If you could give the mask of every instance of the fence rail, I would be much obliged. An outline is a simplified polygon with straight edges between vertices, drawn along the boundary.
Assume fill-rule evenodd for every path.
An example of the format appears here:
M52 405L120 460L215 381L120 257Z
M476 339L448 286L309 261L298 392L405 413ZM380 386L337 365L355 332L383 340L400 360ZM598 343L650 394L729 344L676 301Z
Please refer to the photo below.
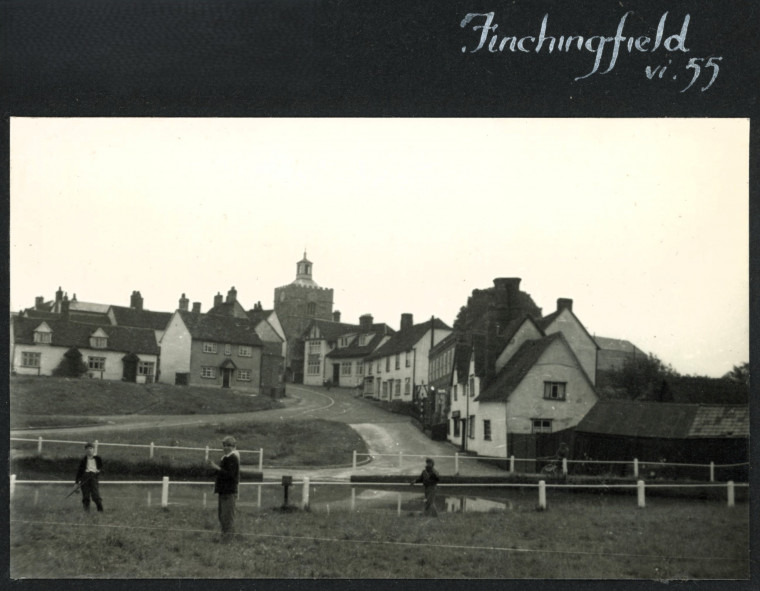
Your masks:
M544 511L547 507L546 488L577 490L584 489L637 489L637 506L643 509L646 505L646 488L726 488L727 507L735 507L735 488L748 488L748 483L736 483L729 481L724 484L647 484L642 479L633 484L554 484L541 480L535 484L526 483L518 484L459 483L439 484L443 488L455 488L459 487L476 488L511 488L537 488L538 498L537 508ZM408 481L377 483L356 483L349 481L313 481L308 477L303 477L299 480L294 479L289 481L290 485L300 484L302 488L300 507L304 509L310 509L310 486L351 486L351 511L355 510L356 502L356 488L408 487ZM170 486L210 486L210 482L193 482L179 481L171 482L168 476L159 481L100 481L104 485L161 485L161 507L169 506ZM58 485L71 486L70 482L55 480L17 480L13 473L10 477L10 498L13 499L17 485ZM283 482L269 481L253 483L240 483L241 487L257 487L258 493L257 506L261 507L261 487L285 487L285 497L287 505L287 489ZM203 504L206 505L206 494L204 493Z

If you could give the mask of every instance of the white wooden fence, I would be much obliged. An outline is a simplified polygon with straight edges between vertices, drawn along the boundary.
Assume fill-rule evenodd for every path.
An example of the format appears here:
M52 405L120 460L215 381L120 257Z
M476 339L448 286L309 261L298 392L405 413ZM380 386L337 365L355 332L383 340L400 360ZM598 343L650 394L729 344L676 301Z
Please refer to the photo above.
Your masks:
M204 452L204 461L208 461L210 452L224 452L220 449L210 448L208 445L203 448L193 447L176 446L156 445L153 441L148 444L129 444L100 442L94 439L93 444L96 455L100 446L107 447L138 448L147 449L150 460L154 458L154 454L157 449L196 451ZM9 441L30 442L37 442L37 454L42 454L44 443L65 444L84 446L86 442L80 441L45 439L41 437L35 439L11 437ZM258 467L259 471L263 471L263 448L256 450L238 450L241 454L258 454Z
M728 507L735 507L735 488L740 487L748 488L748 483L735 484L732 480L722 484L647 484L642 480L638 480L636 484L554 484L541 480L535 484L507 484L473 483L439 484L443 488L491 488L495 486L502 488L536 488L538 493L537 506L539 510L547 509L546 488L578 490L591 489L636 489L637 507L646 508L646 488L725 488ZM387 483L355 483L348 481L313 481L308 477L304 477L300 480L292 480L292 485L301 484L302 490L300 508L307 510L310 508L310 489L311 485L330 486L351 486L351 500L350 507L352 511L356 509L356 488L408 487L408 481ZM161 485L161 507L168 507L170 486L209 486L209 482L170 482L169 477L164 476L161 481L100 481L105 485ZM70 483L54 480L17 480L13 473L10 477L10 498L13 499L17 485L33 485L48 484L71 486ZM241 483L241 487L258 487L258 507L261 508L261 488L268 486L282 486L282 483L275 481L256 483ZM206 494L204 493L204 507L206 503Z

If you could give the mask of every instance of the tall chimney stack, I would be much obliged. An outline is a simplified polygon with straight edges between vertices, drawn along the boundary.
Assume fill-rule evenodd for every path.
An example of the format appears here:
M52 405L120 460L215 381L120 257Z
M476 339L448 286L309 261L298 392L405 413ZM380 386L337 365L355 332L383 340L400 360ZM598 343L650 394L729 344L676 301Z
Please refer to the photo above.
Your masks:
M192 313L196 314L200 314L201 312L201 302L193 302L192 309Z
M237 292L234 286L228 291L226 302L227 303L235 303L237 294Z
M338 322L340 322L341 318L341 312L337 310L333 312L333 321L337 323Z
M223 298L222 294L219 292L214 296L214 300L213 307L217 307L223 303Z
M572 312L573 300L569 298L557 298L557 311L565 309Z
M179 307L178 309L182 311L187 311L188 309L189 303L189 299L187 298L186 297L185 293L181 293L183 294L179 300Z
M371 330L373 322L373 316L370 314L365 314L360 317L360 325L361 329L366 331Z
M401 313L400 328L401 331L409 329L413 326L413 314L409 313Z

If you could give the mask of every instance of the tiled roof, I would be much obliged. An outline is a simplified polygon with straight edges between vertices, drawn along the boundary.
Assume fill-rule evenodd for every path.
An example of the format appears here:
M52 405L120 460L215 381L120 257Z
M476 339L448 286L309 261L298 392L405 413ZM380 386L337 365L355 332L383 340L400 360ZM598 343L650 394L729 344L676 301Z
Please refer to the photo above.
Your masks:
M494 379L479 395L476 400L482 402L507 401L509 396L525 377L551 344L564 338L559 332L540 339L526 341Z
M364 357L368 355L374 350L385 335L383 332L375 332L370 340L363 345L359 345L360 338L356 337L347 347L339 348L335 348L325 356L335 359L346 358ZM371 334L362 331L360 334Z
M597 402L576 427L577 432L628 437L637 437L673 439L720 437L746 437L749 433L749 407L626 401L610 400Z
M203 340L221 343L240 344L255 346L262 346L262 342L255 330L255 324L248 319L195 313L182 310L177 311L193 338Z
M89 339L91 334L100 327L108 336L106 350L159 355L159 348L153 330L133 327L114 326L109 324L98 326L64 320L59 317L55 319L47 319L43 321L52 329L51 345L61 347L91 348ZM34 331L41 324L42 320L37 318L28 318L14 317L14 335L16 344L34 344Z
M257 325L262 321L265 320L272 314L273 310L253 309L246 312L248 318L252 321Z
M99 326L111 324L110 318L105 314L80 313L74 312L70 312L67 320L74 322ZM23 311L23 317L34 318L42 320L63 320L62 314L31 309Z
M674 402L683 403L717 404L722 405L747 404L749 400L749 387L743 383L720 378L696 377L675 377L667 379L667 389Z
M437 330L451 330L451 328L438 318L412 326L406 330L401 330L393 335L390 339L377 350L368 356L368 360L376 359L410 350L425 334L432 326Z
M639 349L629 341L625 340L598 336L595 336L594 339L601 350L610 351L617 351L629 353L642 351Z
M149 328L155 330L164 330L172 316L171 312L157 312L146 310L139 310L134 308L121 306L110 306L118 326L128 326L145 328Z
M88 302L84 302L76 300L71 300L69 304L69 310L73 311L95 313L100 314L104 314L108 312L109 306L108 304L104 304Z
M325 320L314 319L309 324L303 334L307 335L313 326L317 326L323 339L332 342L343 336L351 334L358 334L361 330L359 325L336 322Z

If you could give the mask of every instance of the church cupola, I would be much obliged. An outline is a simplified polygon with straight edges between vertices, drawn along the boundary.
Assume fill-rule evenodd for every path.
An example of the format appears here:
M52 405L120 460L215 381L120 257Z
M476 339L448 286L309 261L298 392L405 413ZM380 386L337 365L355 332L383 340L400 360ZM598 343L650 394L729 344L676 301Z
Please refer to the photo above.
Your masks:
M303 259L297 263L297 275L296 279L299 280L312 281L312 264L307 258L305 250L304 254Z

